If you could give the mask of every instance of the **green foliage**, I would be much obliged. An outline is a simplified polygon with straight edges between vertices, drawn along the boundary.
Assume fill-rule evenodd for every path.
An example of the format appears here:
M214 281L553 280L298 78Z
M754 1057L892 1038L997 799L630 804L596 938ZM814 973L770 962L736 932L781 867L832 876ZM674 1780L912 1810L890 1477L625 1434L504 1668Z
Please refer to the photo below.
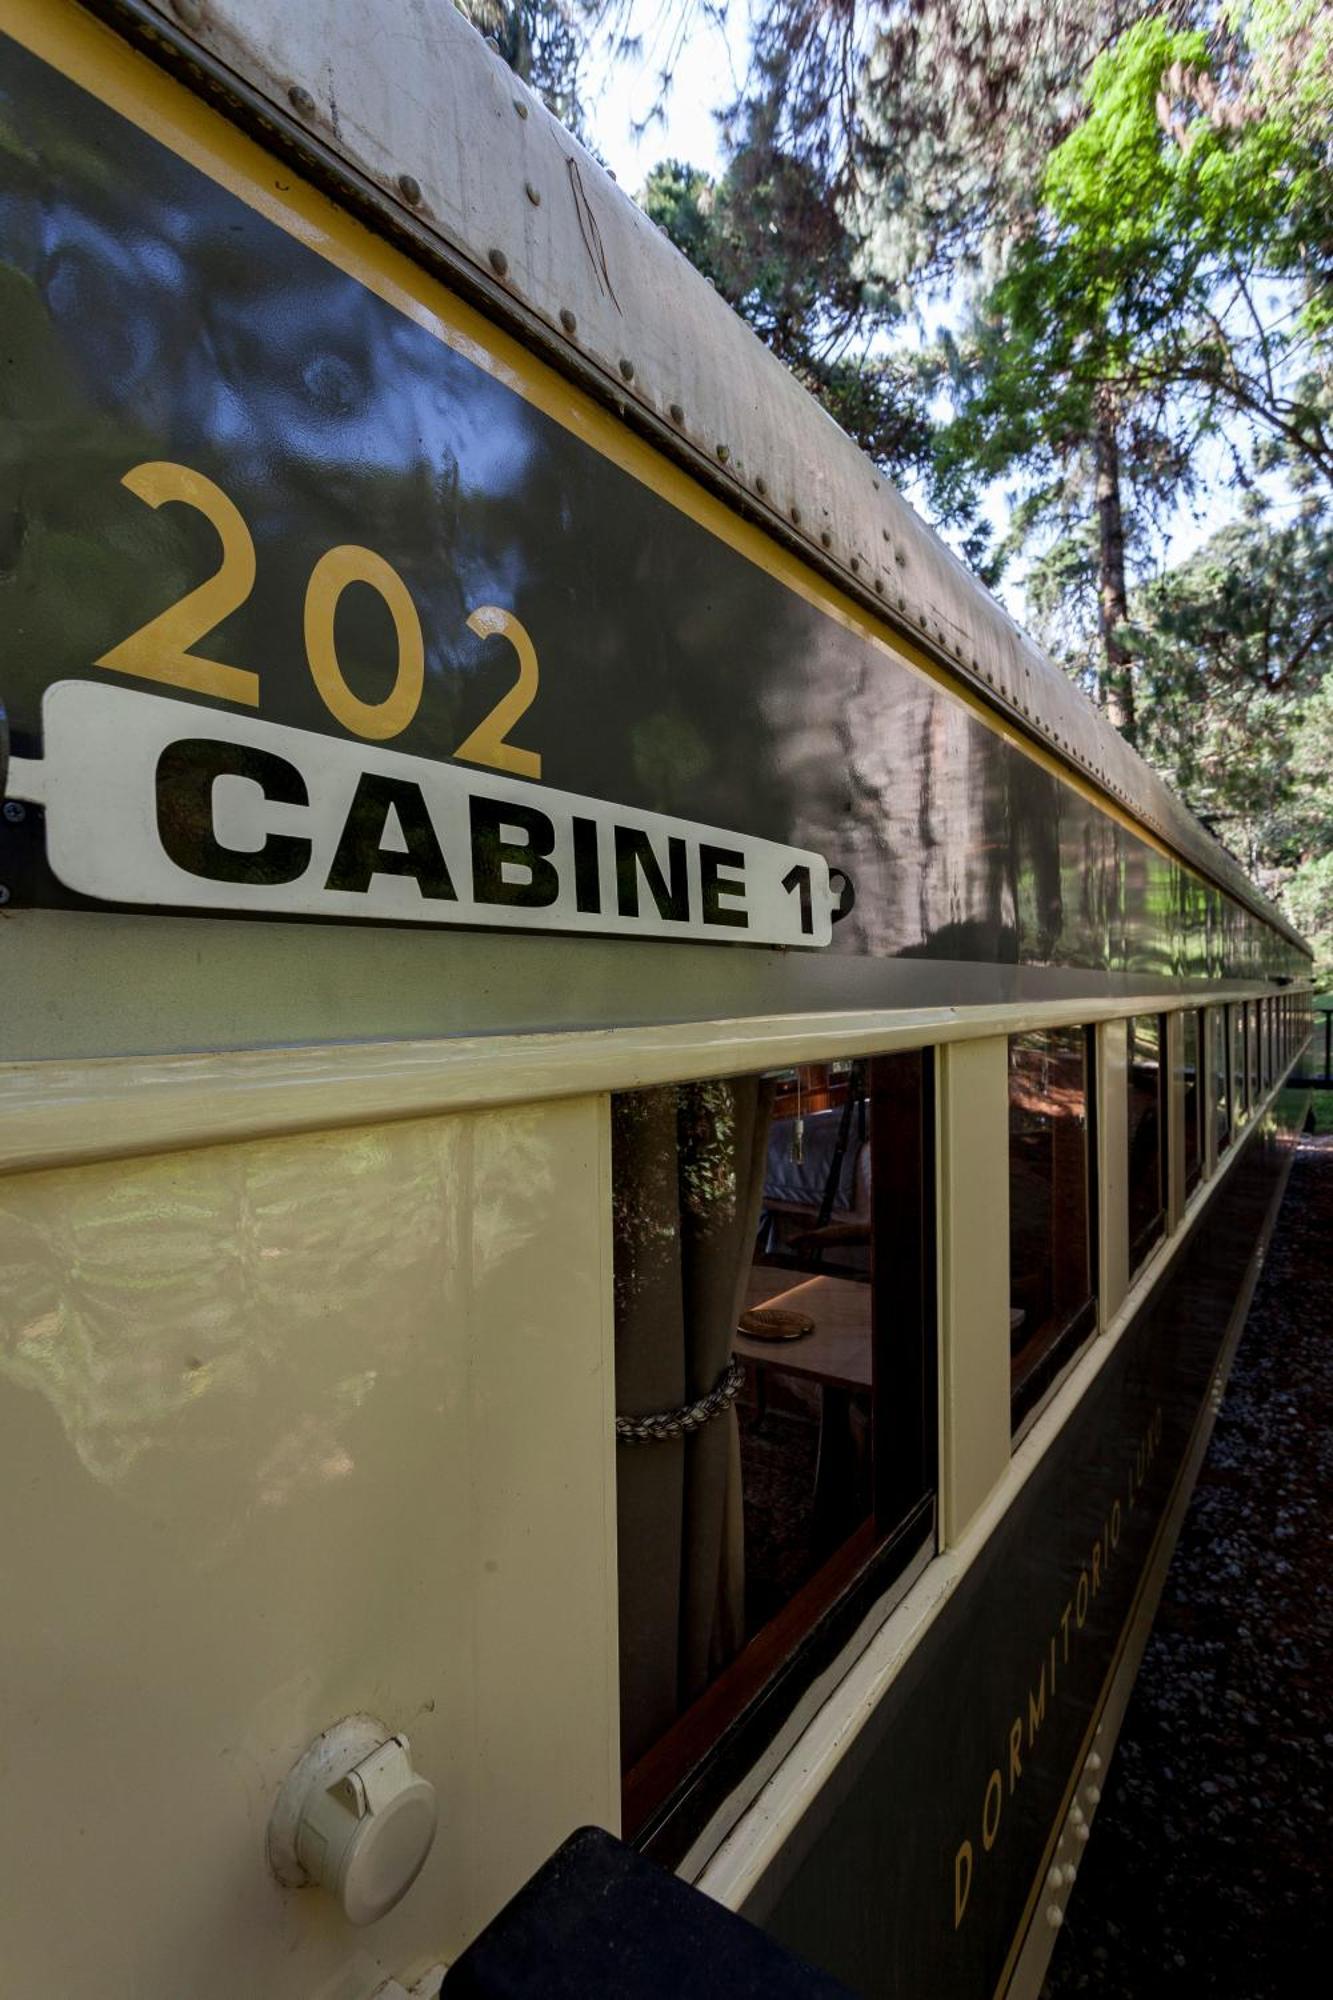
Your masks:
M679 160L666 160L652 170L638 199L645 212L737 310L837 421L885 471L900 478L932 471L932 432L927 410L928 375L911 355L869 350L854 337L863 313L864 288L855 271L855 244L830 196L801 161L756 143L737 152L720 183Z

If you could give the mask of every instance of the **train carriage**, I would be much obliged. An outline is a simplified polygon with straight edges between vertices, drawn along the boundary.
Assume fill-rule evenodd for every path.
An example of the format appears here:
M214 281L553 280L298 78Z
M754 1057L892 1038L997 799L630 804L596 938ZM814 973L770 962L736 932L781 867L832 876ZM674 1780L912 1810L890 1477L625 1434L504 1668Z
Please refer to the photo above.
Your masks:
M5 1500L2 1963L14 1992L297 1997L488 1992L507 1951L547 1953L548 1991L594 1991L558 1926L514 1941L509 1902L576 1826L598 1825L830 1979L869 1995L1038 1991L1299 1128L1312 961L1288 923L452 7L423 0L0 0L1 791L0 1488Z

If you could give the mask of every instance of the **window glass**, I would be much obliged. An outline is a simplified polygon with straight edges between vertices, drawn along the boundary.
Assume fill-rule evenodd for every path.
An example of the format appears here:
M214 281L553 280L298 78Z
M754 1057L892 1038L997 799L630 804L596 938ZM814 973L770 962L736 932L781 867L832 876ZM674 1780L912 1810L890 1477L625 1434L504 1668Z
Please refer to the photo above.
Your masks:
M1087 1031L1081 1027L1040 1031L1009 1039L1010 1318L1012 1411L1015 1424L1033 1407L1079 1341L1095 1324L1089 1146L1091 1097Z
M1261 1095L1259 1033L1259 1010L1257 1001L1251 1001L1246 1005L1248 1102L1251 1109L1256 1108Z
M738 1781L734 1758L756 1754L812 1649L847 1642L839 1618L860 1619L933 1526L933 1128L931 1055L921 1052L622 1093L612 1099L612 1134L622 1748L625 1828L652 1843L666 1825L698 1824Z
M1207 1010L1207 1018L1211 1031L1215 1143L1217 1156L1221 1158L1231 1141L1229 1042L1227 1010L1224 1006Z
M1246 1049L1246 1010L1243 1003L1235 1003L1229 1007L1231 1034L1231 1067L1230 1071L1232 1124L1235 1129L1244 1121L1247 1107L1246 1087L1248 1071Z
M1203 1096L1200 1074L1200 1031L1201 1015L1198 1010L1188 1009L1182 1013L1183 1137L1183 1161L1186 1193L1190 1193L1200 1180L1202 1155L1202 1116Z
M1165 1148L1166 1131L1163 1059L1166 1038L1164 1016L1134 1016L1128 1023L1127 1107L1129 1246L1129 1269L1131 1278L1164 1234L1166 1201Z

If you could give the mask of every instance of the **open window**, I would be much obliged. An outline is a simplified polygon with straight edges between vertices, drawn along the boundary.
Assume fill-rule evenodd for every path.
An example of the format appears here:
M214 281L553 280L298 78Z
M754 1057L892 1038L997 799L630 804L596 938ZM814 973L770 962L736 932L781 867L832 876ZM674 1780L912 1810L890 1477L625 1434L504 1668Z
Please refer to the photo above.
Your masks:
M737 1790L822 1668L834 1660L906 1564L933 1540L935 1473L933 1058L927 1051L621 1093L612 1100L612 1132L623 1809L626 1834L664 1858L678 1857L722 1801Z
M1095 1326L1091 1036L1085 1027L1044 1030L1009 1038L1009 1147L1011 1412L1015 1429L1035 1406L1070 1357Z

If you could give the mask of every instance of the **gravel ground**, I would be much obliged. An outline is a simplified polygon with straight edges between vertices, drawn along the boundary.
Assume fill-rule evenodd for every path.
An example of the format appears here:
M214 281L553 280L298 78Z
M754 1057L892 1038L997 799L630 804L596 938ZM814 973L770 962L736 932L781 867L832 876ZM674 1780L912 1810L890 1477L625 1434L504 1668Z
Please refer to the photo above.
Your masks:
M1333 1957L1333 1645L1333 1429L1333 1136L1302 1140L1207 1457L1190 1507L1042 1997L1204 1995L1226 2000L1291 2000L1326 1988Z

